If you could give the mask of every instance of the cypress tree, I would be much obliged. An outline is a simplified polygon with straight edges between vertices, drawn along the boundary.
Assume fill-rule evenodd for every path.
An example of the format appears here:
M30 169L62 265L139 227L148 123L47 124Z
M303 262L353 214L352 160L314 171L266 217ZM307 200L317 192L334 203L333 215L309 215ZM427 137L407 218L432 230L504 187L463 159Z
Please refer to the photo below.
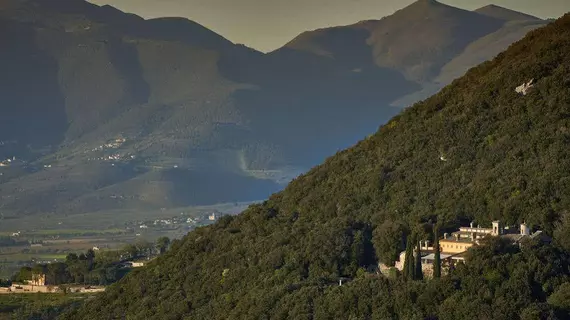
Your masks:
M355 274L360 266L364 265L365 247L364 241L364 236L362 231L358 230L354 236L353 242L351 246L351 254L350 273Z
M434 229L434 256L433 270L434 268L433 274L434 278L440 278L441 276L441 256L439 242L439 231L437 225Z
M417 241L416 255L415 258L415 265L414 280L421 280L423 279L423 275L421 257L422 259L421 250L421 242Z
M403 276L405 280L413 279L414 273L414 260L413 249L415 241L414 237L416 236L412 235L408 237L407 241L403 271Z

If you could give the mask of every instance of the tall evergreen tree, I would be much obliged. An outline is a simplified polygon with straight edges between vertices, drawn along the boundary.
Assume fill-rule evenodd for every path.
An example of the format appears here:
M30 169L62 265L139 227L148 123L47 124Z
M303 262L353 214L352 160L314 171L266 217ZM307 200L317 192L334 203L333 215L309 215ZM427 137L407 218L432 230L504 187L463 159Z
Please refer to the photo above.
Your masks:
M434 278L440 278L441 276L441 255L439 241L439 229L437 225L436 225L434 229L434 256L433 270L434 268L433 274Z
M421 250L421 242L418 240L416 240L417 245L416 250L415 260L414 267L415 265L414 276L414 280L421 280L423 279L423 275L421 257L422 259Z
M404 266L403 269L403 275L405 280L413 279L414 271L414 254L413 254L415 239L415 235L413 234L409 236L408 235L406 247Z
M358 230L355 234L351 247L351 254L350 259L351 261L349 267L349 273L354 274L357 272L358 268L364 264L365 248L365 243L364 236L362 231Z

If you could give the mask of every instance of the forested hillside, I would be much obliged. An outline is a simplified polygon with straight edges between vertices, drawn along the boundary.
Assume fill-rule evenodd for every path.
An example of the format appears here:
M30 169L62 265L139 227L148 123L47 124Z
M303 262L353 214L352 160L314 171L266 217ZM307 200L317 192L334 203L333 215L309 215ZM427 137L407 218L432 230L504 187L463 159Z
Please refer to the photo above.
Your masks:
M568 319L570 218L568 214L570 185L570 13L546 27L534 31L493 60L476 67L435 96L404 111L380 128L378 132L349 149L338 153L293 182L282 192L234 217L226 217L214 225L196 230L173 244L171 251L147 267L128 276L79 310L71 311L62 319L122 319L126 318L179 319L555 319ZM365 268L375 264L411 231L422 232L419 227L438 223L444 230L453 229L467 220L486 225L497 218L509 225L522 221L555 237L554 246L531 242L514 247L497 238L469 253L466 264L441 280L405 282L399 278L389 279L365 272ZM524 95L514 90L532 79L535 85ZM353 280L338 287L340 276Z

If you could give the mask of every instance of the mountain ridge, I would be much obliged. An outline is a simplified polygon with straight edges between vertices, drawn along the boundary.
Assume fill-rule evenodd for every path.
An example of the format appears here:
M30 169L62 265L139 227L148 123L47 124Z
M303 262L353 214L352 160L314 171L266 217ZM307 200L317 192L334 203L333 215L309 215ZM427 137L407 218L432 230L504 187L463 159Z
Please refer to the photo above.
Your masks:
M439 57L436 48L440 51L444 51L448 55L458 54L470 42L499 29L504 22L500 20L469 11L446 5L436 1L425 1L421 0L415 2L391 15L378 20L365 21L343 27L326 28L304 33L287 43L285 47L311 52L322 55L328 52L320 43L334 48L334 43L350 42L351 37L344 36L343 41L327 34L341 31L358 33L359 52L364 52L358 57L352 58L353 63L361 62L366 55L368 61L372 60L375 65L399 70L409 79L422 82L431 77L437 68L450 58L443 56ZM405 41L412 35L417 37L417 41L413 42ZM425 61L432 64L437 61L434 65L427 65ZM337 60L339 55L332 54Z

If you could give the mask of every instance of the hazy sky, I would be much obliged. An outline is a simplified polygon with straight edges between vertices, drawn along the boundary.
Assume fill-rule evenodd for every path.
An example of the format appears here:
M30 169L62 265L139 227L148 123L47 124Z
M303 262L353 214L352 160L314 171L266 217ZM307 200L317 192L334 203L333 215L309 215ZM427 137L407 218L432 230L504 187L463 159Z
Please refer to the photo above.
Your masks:
M186 17L203 25L235 43L241 43L262 51L268 51L278 48L303 31L329 26L344 25L367 19L378 19L412 3L415 0L89 0L97 4L110 4L124 11L135 13L146 18L172 16ZM544 18L557 18L570 10L570 0L497 0L493 1L475 0L442 0L443 3L466 9L475 9L491 3Z

